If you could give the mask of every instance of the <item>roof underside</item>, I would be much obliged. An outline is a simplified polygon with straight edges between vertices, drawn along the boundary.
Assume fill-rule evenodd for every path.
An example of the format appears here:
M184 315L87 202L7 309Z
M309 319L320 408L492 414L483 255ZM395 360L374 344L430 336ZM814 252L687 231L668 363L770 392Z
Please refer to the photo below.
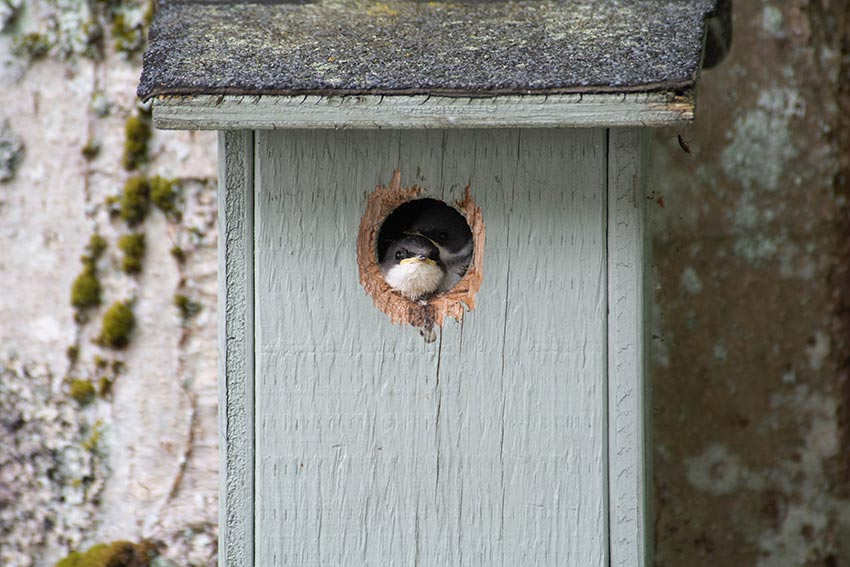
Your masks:
M701 63L706 17L715 0L517 0L513 1L317 0L313 2L161 2L152 25L138 95L144 99L159 95L229 94L234 95L279 95L422 94L476 97L502 94L603 93L667 91L686 91L694 86Z

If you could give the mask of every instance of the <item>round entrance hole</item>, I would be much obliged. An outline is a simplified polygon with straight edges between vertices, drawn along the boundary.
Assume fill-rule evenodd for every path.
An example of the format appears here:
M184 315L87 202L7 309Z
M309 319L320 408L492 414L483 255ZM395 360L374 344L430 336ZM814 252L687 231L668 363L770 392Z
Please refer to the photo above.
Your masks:
M471 228L463 215L455 208L442 201L431 198L420 198L403 203L391 212L380 226L377 245L377 258L385 280L393 288L414 301L428 298L438 293L448 292L462 279L471 263L474 243Z
M394 323L409 324L429 332L436 325L440 327L447 316L461 320L465 311L475 309L475 298L483 279L484 224L480 208L476 206L467 186L464 199L451 205L439 200L422 196L423 187L401 187L401 172L395 171L389 186L379 186L368 196L366 210L361 221L357 244L357 258L361 284L379 309L388 315ZM393 278L389 278L398 288L394 289L385 279L389 268L400 265L410 269L417 259L428 264L440 266L444 276L435 287L433 281L425 287L427 293L411 292Z

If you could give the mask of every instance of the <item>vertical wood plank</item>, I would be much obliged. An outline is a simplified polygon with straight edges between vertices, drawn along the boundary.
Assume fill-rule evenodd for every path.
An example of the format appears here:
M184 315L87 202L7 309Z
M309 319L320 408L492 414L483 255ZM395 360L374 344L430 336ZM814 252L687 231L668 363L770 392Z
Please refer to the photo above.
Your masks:
M254 235L253 217L254 165L253 133L249 131L219 132L218 143L219 167L219 222L218 253L221 263L218 280L219 300L218 316L219 364L220 499L219 518L219 566L224 567L248 567L253 565L254 533L254 343L253 339L254 279L253 273Z
M647 408L648 399L646 381L646 320L648 315L644 295L646 235L644 225L645 196L641 170L642 150L646 145L640 129L611 129L609 133L608 268L609 317L608 330L609 428L611 565L635 567L650 565L649 506L651 495L647 462Z
M444 165L445 198L457 198L471 181L487 227L485 282L479 301L488 308L468 314L462 327L450 324L444 331L443 366L456 372L440 372L443 413L438 450L446 457L439 488L447 511L439 520L449 534L465 530L477 511L465 502L496 500L497 555L492 558L475 557L467 563L468 547L479 543L473 531L463 543L446 538L442 556L432 564L509 565L594 565L607 563L606 443L605 332L605 145L602 131L516 130L508 133L472 131L450 135L445 152L455 157ZM482 466L493 453L499 456L491 470Z
M606 314L606 151L604 130L457 131L258 132L256 223L257 437L257 562L266 565L422 565L499 566L534 565L601 567L607 563ZM488 226L484 284L475 310L460 323L448 322L436 344L425 345L414 329L392 326L359 287L353 243L368 191L387 180L394 168L402 168L403 184L421 183L433 197L456 198L469 182Z

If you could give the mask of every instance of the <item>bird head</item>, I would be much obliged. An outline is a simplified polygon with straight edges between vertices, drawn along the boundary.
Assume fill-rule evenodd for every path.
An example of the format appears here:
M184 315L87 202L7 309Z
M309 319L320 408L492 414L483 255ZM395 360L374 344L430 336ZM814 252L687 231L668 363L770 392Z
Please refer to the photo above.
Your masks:
M428 239L420 235L405 235L405 236L393 242L388 249L384 259L385 269L393 265L404 265L422 263L434 266L440 264L439 249Z
M472 231L464 218L454 207L441 203L427 209L418 216L403 233L423 237L429 241L442 252L446 252L450 255L456 254L468 247L472 239Z

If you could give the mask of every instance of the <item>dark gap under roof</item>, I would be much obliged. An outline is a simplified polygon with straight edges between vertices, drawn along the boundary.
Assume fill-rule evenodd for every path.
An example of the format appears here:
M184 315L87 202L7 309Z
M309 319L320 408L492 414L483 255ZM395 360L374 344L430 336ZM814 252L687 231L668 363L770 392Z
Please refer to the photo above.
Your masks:
M151 27L138 94L143 100L158 95L230 94L237 95L274 95L425 94L467 96L487 96L495 94L603 93L690 89L697 79L702 58L706 18L715 0L517 0L513 1L321 0L310 2L242 2L238 1L161 1Z

